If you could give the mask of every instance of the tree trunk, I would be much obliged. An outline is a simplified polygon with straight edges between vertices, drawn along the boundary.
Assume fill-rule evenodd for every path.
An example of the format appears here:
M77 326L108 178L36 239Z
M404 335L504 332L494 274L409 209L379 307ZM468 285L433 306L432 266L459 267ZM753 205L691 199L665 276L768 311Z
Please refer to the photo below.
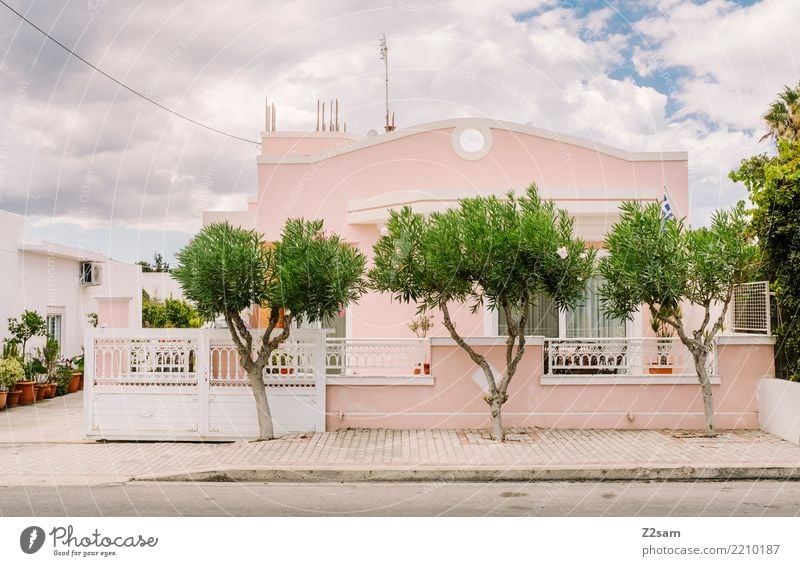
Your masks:
M248 376L253 392L257 413L259 432L257 440L261 441L266 440L270 440L274 438L273 422L263 377L263 368L257 364L248 372Z
M501 442L505 440L505 432L502 425L501 416L502 404L503 406L502 396L496 395L491 401L490 406L491 406L492 428L493 426L492 432L493 440Z
M703 398L705 422L704 430L705 436L715 436L716 432L714 422L714 417L713 400L710 379L707 372L707 364L708 353L703 350L694 356L696 370L701 388Z

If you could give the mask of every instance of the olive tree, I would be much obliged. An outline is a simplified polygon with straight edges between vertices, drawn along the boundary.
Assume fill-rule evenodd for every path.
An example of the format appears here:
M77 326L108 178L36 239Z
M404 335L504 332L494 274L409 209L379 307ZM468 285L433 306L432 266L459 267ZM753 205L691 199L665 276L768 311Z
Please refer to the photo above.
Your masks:
M707 362L716 334L722 329L735 286L748 280L758 264L758 252L748 236L747 215L742 202L729 211L719 211L713 214L709 228L688 229L682 220L662 218L661 208L656 202L645 205L633 201L622 204L620 219L606 236L605 245L609 253L600 261L599 270L605 280L600 290L606 315L629 319L644 305L657 325L673 330L691 354L703 397L706 435L715 434L712 392ZM697 328L687 328L682 305L687 303L703 308L703 317ZM712 321L712 307L722 307L719 315Z
M535 184L531 185L520 198L510 193L505 201L494 196L461 199L457 207L423 216L407 207L391 213L384 234L374 246L374 266L369 273L372 288L391 293L398 301L418 303L420 312L436 308L441 311L444 325L453 339L483 371L489 388L484 400L490 405L494 440L504 440L501 411L508 398L508 388L525 350L525 330L530 308L542 290L552 296L561 308L574 308L582 298L587 280L592 272L595 253L573 235L573 220L563 211L557 210L552 203L540 201ZM484 303L491 310L502 310L509 325L505 347L505 369L497 376L485 358L464 340L452 320L449 305L453 303L470 303L473 313Z
M11 317L8 320L8 330L11 335L11 340L21 346L22 350L21 358L24 364L26 359L26 348L29 341L33 338L39 336L47 336L47 322L37 311L25 310L19 318Z
M243 368L246 372L255 397L259 428L258 440L268 440L274 437L273 425L263 375L273 352L290 337L292 322L302 319L314 321L336 314L347 305L358 300L365 290L364 274L366 259L362 253L335 235L324 235L322 221L291 219L285 223L279 242L265 243L258 232L231 226L226 222L212 224L206 227L176 256L180 265L172 272L187 298L195 303L200 314L208 320L224 316ZM262 337L257 340L240 315L243 310L254 305L269 309L268 323Z

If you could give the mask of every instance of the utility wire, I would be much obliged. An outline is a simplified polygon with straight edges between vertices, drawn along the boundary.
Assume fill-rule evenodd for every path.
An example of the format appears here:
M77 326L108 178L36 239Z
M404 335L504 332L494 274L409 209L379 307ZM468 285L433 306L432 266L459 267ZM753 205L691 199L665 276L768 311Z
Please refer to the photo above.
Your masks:
M133 94L170 113L193 124L211 131L228 137L234 139L259 146L261 145L259 142L238 136L218 129L193 119L170 108L162 104L142 93L128 86L121 81L110 75L84 58L49 34L12 7L4 0L0 0L0 3L16 15L22 20L71 55L112 81Z

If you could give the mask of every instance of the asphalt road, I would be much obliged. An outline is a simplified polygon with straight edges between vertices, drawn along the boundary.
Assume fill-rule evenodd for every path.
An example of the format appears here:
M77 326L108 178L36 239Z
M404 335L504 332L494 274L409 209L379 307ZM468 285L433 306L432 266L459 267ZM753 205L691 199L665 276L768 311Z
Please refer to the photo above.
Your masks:
M0 487L0 516L347 516L639 516L800 516L800 482L755 482L631 483L557 482L525 483L279 483L267 484L245 483L160 483L146 482L90 487Z

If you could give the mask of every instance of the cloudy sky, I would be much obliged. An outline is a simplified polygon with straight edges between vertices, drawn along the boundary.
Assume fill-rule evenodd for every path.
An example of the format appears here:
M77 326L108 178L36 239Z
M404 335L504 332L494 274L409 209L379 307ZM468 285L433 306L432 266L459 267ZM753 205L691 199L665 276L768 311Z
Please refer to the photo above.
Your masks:
M264 96L276 101L279 130L313 130L317 100L338 97L349 131L364 132L382 125L383 67L378 57L378 38L385 32L391 48L392 100L399 127L446 117L487 116L556 130L632 150L689 150L692 223L701 224L713 209L731 204L746 194L727 180L727 173L743 158L771 147L757 141L763 132L760 116L784 85L800 79L800 3L796 0L528 0L475 0L471 2L387 2L367 0L273 2L240 0L197 2L90 0L4 0L43 29L112 76L166 106L213 127L255 141L264 125ZM255 194L255 145L200 129L138 98L63 51L0 4L0 208L28 215L30 238L47 238L102 251L122 260L147 259L157 249L169 257L199 228L202 210L242 207L247 196Z

